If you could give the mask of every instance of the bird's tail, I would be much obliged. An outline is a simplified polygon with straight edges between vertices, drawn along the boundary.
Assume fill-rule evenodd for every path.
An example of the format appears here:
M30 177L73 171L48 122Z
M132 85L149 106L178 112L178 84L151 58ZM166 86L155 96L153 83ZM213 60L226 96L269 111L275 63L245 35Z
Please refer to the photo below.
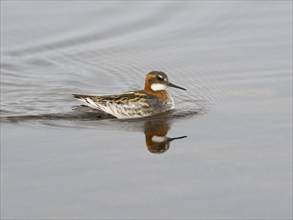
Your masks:
M100 109L99 107L92 98L92 96L86 95L76 94L72 94L73 96L74 97L83 102L86 106L96 109Z
M72 96L78 99L81 99L86 97L86 95L75 94L71 94L74 95Z

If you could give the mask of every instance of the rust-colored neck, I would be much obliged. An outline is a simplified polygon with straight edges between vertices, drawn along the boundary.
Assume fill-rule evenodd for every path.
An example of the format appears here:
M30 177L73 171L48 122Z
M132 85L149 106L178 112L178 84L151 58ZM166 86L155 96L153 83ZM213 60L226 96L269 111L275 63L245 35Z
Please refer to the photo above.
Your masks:
M150 79L146 78L145 82L145 86L144 91L149 94L153 95L161 99L166 99L168 96L168 94L166 90L153 91L151 88L151 84L148 80Z

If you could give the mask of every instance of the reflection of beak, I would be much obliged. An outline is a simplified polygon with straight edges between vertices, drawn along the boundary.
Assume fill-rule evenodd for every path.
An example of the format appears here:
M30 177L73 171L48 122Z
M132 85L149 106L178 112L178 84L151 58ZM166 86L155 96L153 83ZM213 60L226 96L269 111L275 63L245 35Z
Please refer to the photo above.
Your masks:
M169 143L170 142L177 139L182 139L188 137L186 136L179 136L181 137L168 138Z
M169 82L168 85L170 87L172 87L184 90L186 91L186 89L173 84Z

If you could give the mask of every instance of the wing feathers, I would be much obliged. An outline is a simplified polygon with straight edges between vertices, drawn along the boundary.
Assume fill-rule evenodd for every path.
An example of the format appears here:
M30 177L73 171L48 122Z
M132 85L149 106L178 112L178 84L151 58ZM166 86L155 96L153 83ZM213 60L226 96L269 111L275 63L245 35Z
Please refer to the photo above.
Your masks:
M73 96L82 102L89 107L103 111L114 116L118 118L132 118L146 116L152 112L148 108L147 99L144 97L147 95L139 92L128 92L119 95L109 96L95 96L85 95L73 94ZM138 111L141 107L144 112Z

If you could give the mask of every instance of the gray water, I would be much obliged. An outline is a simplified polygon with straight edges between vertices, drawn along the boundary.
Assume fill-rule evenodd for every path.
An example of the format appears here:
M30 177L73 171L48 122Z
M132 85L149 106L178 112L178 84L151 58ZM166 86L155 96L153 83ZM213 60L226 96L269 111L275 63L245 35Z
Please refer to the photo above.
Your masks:
M1 219L68 219L131 218L254 219L292 219L292 1L190 1L178 2L159 1L155 2L79 1L1 1ZM71 93L108 94L143 88L145 74L154 70L164 71L173 83L185 87L187 91L169 89L176 103L176 111L169 114L140 120L121 120L100 116L95 112L79 107L80 103L72 97ZM159 146L149 142L151 135L183 138Z

